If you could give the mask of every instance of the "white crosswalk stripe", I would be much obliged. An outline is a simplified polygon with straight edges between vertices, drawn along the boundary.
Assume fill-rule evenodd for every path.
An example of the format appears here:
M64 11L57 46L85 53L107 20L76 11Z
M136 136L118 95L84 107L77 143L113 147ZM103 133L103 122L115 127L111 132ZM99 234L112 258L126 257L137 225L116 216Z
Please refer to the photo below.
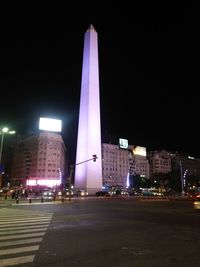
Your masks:
M17 220L19 221L15 220L10 221L6 220L2 221L1 220L0 225L7 223L5 224L14 224L18 223L27 222L27 219L23 219L25 220ZM33 222L38 221L38 218L32 218L34 219L29 219L29 222ZM43 219L45 218L39 220L41 221L39 222L44 221L49 221L49 218Z
M0 267L12 266L16 266L20 264L30 263L34 261L35 255L34 253L39 250L39 246L42 241L53 215L52 213L48 213L32 211L23 210L17 209L2 208L0 211Z
M15 232L18 228L18 230L23 229L24 229L24 223L23 226L9 227L1 226L0 228L0 232L3 231L7 230L10 231L15 230ZM32 225L30 226L29 224L29 229L36 229L42 227L46 227L49 225L45 223L46 224Z
M22 245L21 244L23 245L29 243L40 243L42 240L42 238L31 238L33 239L29 239L25 240L26 239L21 240L17 240L7 241L1 242L1 246L4 247L9 246L20 245L18 244Z
M11 258L0 260L0 266L2 267L11 266L15 266L21 264L33 262L35 255L29 255L31 256L26 256Z

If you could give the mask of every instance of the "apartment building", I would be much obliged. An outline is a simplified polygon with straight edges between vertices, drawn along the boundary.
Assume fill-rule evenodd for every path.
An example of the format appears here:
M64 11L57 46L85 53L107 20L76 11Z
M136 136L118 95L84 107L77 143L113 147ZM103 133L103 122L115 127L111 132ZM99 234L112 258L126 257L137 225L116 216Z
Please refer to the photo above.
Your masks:
M17 143L14 149L12 164L11 177L11 183L26 185L26 184L34 186L38 184L43 185L51 186L60 184L65 177L66 171L65 157L66 159L66 148L62 138L60 134L47 132L42 132L38 134L30 136L19 141Z
M128 186L130 181L129 180L129 174L137 174L147 178L149 178L149 163L146 157L146 154L139 153L140 149L136 150L135 147L137 146L131 146L127 149L122 149L118 145L103 143L102 146L102 162L103 184L105 185L109 185L113 186L117 185L124 186ZM134 147L134 152L132 148L132 147ZM146 151L146 148L143 149Z
M149 161L150 167L150 179L153 179L155 174L162 173L167 173L172 171L171 157L171 153L165 150L160 150L162 151L149 151L147 157Z

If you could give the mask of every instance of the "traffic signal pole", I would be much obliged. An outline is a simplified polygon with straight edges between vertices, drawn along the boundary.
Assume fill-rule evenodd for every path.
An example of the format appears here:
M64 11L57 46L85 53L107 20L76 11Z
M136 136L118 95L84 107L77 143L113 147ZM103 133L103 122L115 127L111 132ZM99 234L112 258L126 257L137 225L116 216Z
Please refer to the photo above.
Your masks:
M69 183L69 201L71 201L71 185L72 177L74 169L75 166L85 163L92 160L95 162L97 158L97 155L95 154L91 156L93 157L89 159L84 161L80 162L79 163L70 165L70 173L68 181Z

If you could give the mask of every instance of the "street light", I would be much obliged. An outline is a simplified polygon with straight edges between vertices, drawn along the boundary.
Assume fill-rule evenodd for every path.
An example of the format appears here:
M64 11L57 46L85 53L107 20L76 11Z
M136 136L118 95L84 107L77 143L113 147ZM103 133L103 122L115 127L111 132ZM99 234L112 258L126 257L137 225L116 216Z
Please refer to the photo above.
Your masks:
M182 195L183 197L185 193L184 188L184 182L183 178L184 180L183 176L182 163L181 159L179 163L180 165L180 171L181 177L181 181L182 193L181 191Z
M4 128L3 127L1 131L0 129L1 140L0 149L0 168L1 168L2 154L3 149L4 137L5 134L15 134L15 131L10 131L9 128L5 127ZM0 170L1 172L1 169Z

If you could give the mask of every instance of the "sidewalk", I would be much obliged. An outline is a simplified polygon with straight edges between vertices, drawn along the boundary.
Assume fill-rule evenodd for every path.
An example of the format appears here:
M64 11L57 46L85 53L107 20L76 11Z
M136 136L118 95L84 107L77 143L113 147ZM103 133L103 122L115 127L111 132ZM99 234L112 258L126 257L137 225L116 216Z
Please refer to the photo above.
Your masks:
M0 206L17 205L24 205L47 204L57 204L68 203L73 202L68 200L70 199L63 199L65 200L60 199L52 200L54 199L30 198L19 198L18 200L14 199L12 199L9 197L8 196L6 200L4 196L1 196L0 199Z
M47 203L45 204L50 203L55 203L56 201L44 199L43 200L40 198L33 198L35 199L29 198L25 198L13 199L9 197L8 196L6 200L4 196L1 196L0 199L0 204L1 206L9 205L28 204L32 204Z

